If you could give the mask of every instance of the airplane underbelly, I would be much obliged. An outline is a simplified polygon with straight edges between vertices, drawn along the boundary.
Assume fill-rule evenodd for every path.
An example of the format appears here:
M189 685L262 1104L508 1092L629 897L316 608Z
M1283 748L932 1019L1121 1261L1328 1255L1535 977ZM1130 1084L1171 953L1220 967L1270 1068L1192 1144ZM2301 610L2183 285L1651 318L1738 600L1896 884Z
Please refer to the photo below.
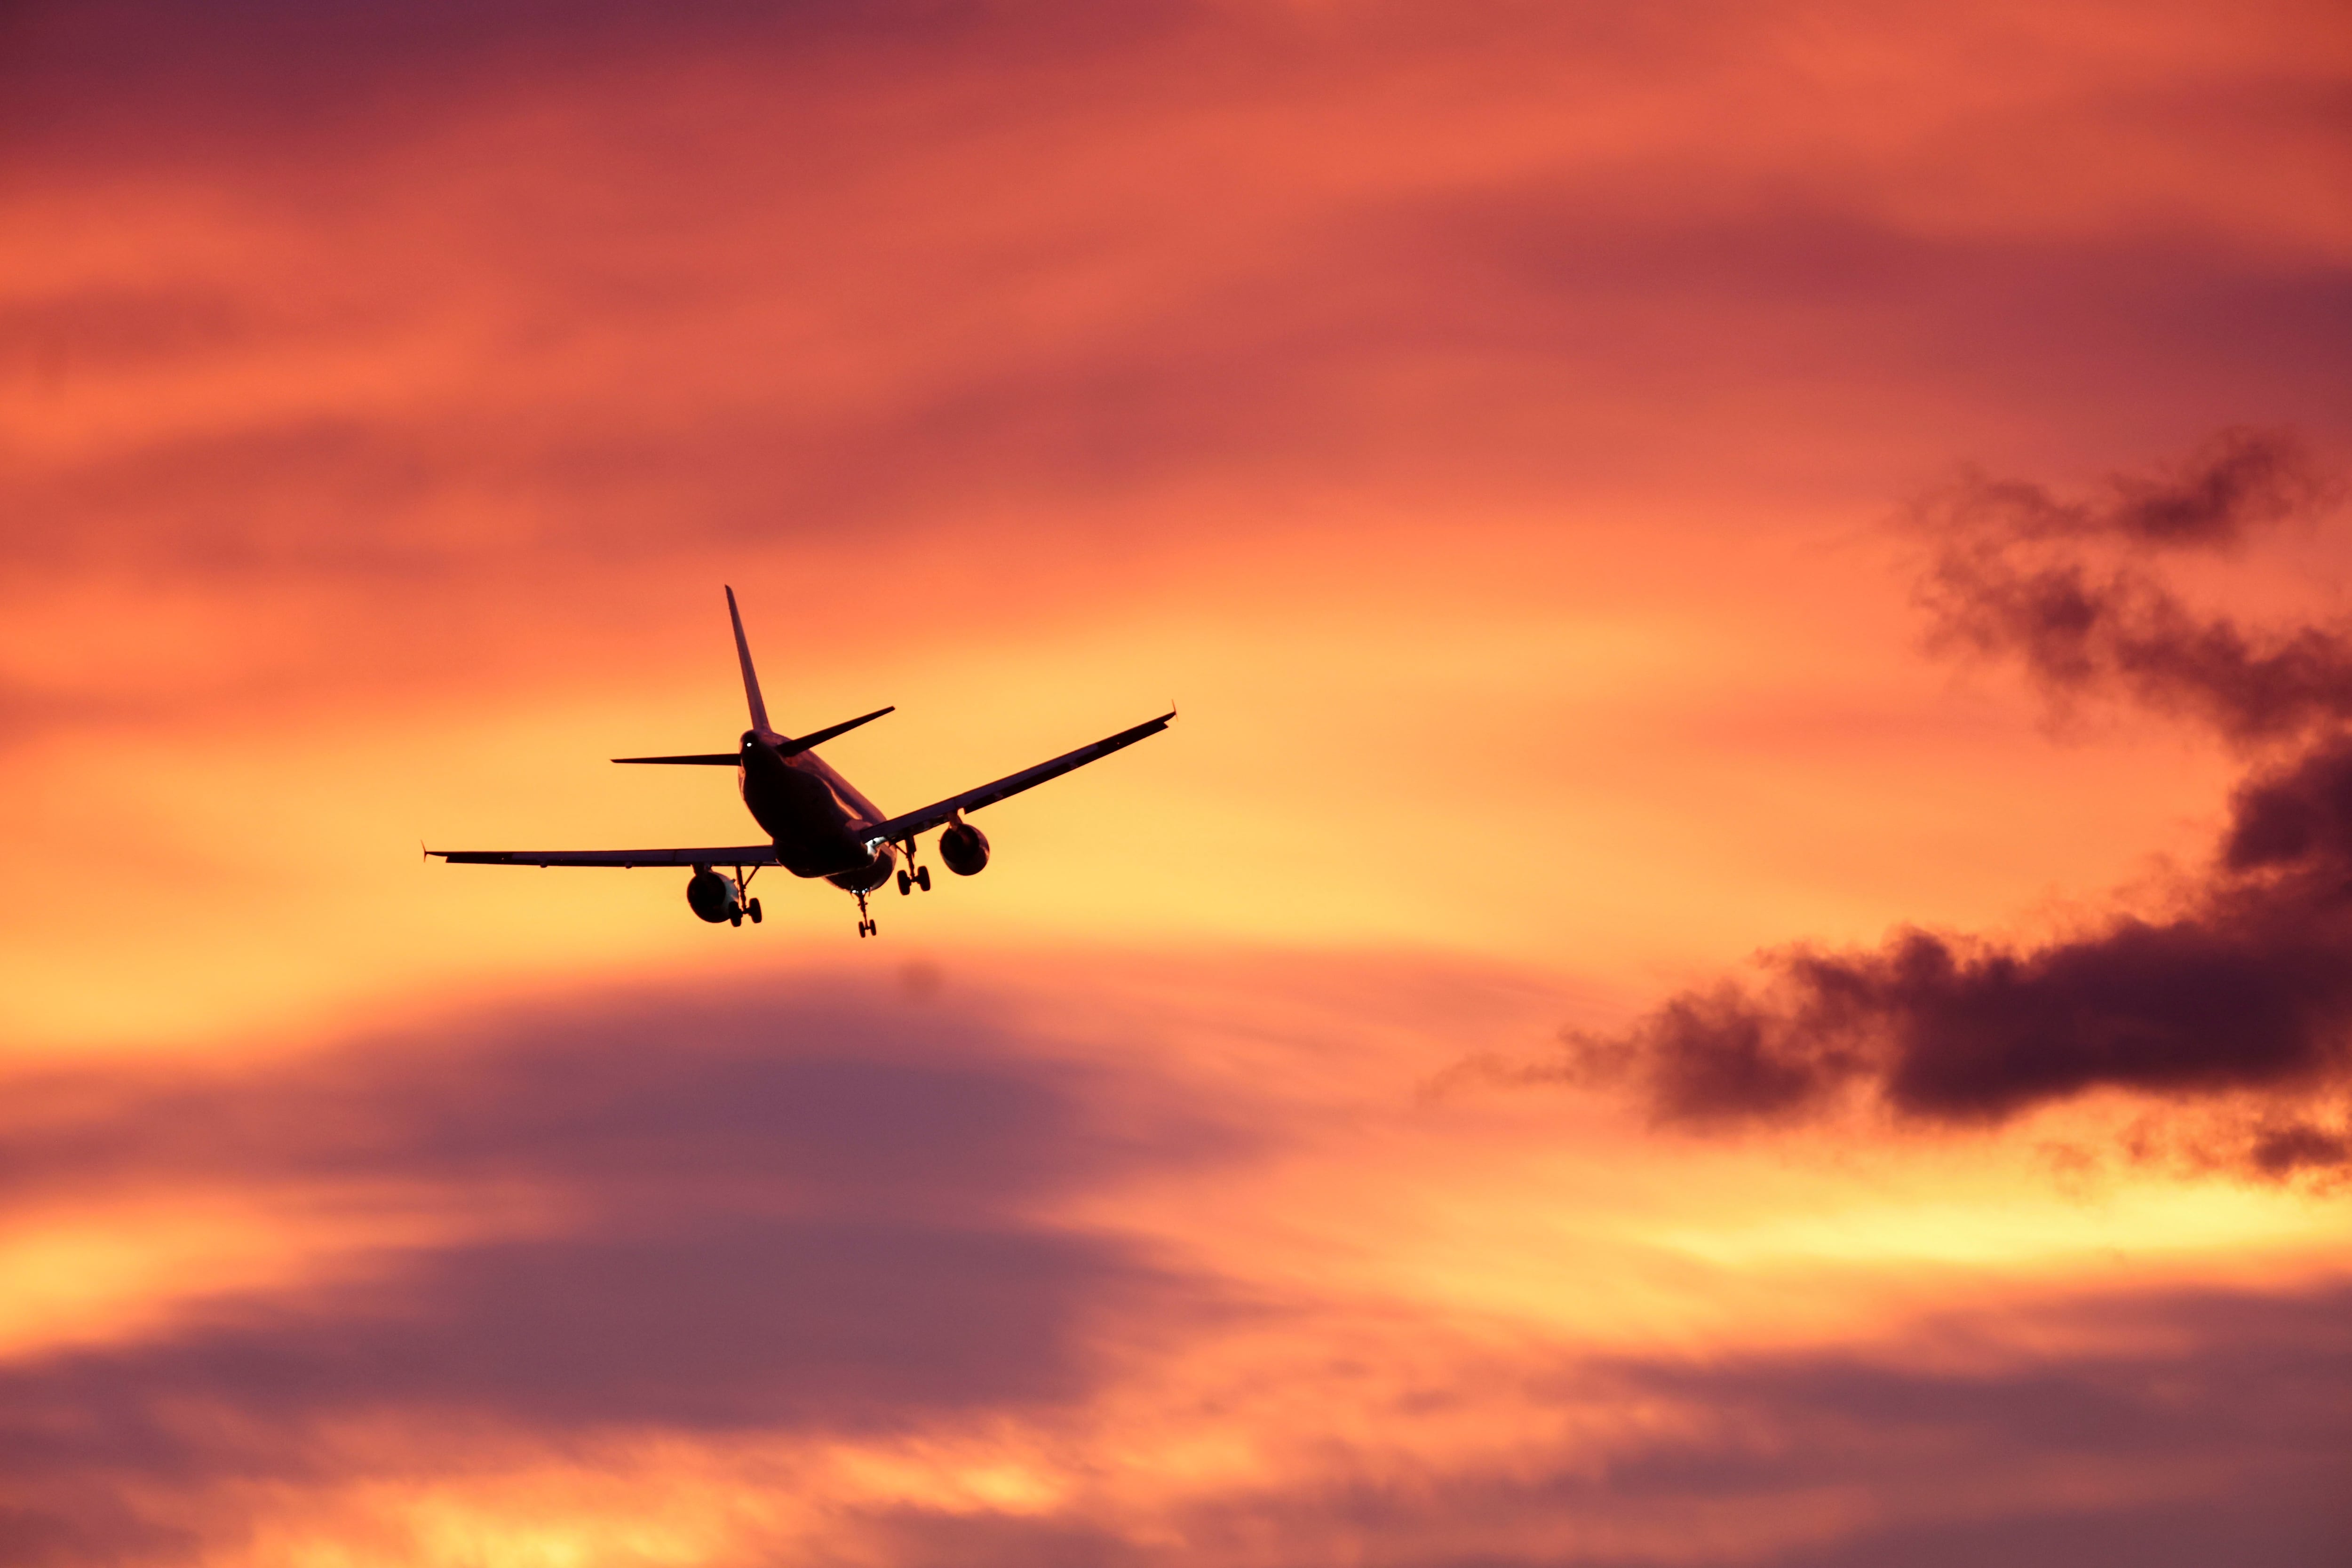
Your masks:
M789 844L781 838L775 841L779 864L794 876L804 879L836 878L857 871L868 863L869 858L862 846L835 842L825 844Z
M882 886L891 879L897 865L897 854L887 844L878 847L870 858L862 865L828 876L827 879L835 886L850 892L870 891Z

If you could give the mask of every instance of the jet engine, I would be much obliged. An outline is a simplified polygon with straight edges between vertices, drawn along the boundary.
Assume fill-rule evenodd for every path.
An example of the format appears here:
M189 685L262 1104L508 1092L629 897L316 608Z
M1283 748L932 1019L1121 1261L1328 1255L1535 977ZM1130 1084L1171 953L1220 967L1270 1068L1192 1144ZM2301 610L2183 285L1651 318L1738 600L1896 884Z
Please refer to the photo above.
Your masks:
M959 820L944 831L939 841L939 853L950 870L961 876L975 875L984 868L989 860L990 847L986 837L977 828Z
M739 884L732 877L713 870L708 867L697 867L687 889L687 897L693 912L703 921L714 923L731 921L739 924L746 910Z

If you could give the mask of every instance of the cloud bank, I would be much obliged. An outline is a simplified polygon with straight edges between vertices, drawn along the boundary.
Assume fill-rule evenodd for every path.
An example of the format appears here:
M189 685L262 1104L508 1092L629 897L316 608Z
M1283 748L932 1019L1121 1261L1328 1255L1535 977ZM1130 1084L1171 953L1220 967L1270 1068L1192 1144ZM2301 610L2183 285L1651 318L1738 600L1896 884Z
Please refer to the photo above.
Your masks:
M2268 1291L2179 1286L2105 1296L2039 1291L1836 1342L1601 1345L1405 1297L1364 1296L1328 1268L1327 1226L1360 1246L1367 1139L1460 1134L1411 1110L1282 1105L1364 1033L1308 1028L1225 1079L1162 1076L1164 1040L1089 1011L1102 1050L1048 1051L992 1002L906 1002L852 980L808 974L718 1001L682 984L470 1017L228 1071L167 1065L16 1076L0 1100L0 1237L49 1205L216 1188L237 1194L257 1227L319 1205L514 1206L523 1224L456 1224L388 1251L370 1270L215 1294L132 1330L0 1356L0 1558L29 1565L278 1560L309 1543L353 1562L413 1562L583 1532L593 1561L1267 1564L1371 1545L1391 1563L1739 1563L2204 1562L2284 1565L2323 1559L2346 1525L2336 1476L2352 1384L2341 1280ZM1168 1185L1213 1233L1281 1211L1280 1246L1210 1259L1150 1235L1148 1204L1069 1215L1075 1199ZM1336 1155L1329 1193L1280 1182L1280 1165ZM1414 1194L1447 1190L1448 1161L1420 1161ZM1247 1020L1220 1037L1232 1050L1269 1049ZM1363 1018L1395 1011L1394 994L1370 985Z
M1632 1083L1663 1122L1711 1126L1791 1119L1854 1095L1910 1123L1987 1124L2103 1089L2177 1103L2249 1094L2262 1101L2230 1157L2269 1175L2352 1162L2352 1138L2322 1117L2352 1080L2352 628L2341 623L2257 626L2192 608L2160 571L2167 556L2245 548L2269 528L2317 519L2339 493L2315 460L2290 436L2234 428L2221 433L2168 474L2116 478L2094 498L2061 498L2040 485L1970 474L1915 509L1910 520L1932 550L1921 590L1938 645L2018 662L2059 702L2113 696L2203 722L2233 744L2273 748L2237 792L2221 848L2168 914L2116 913L2089 931L2035 946L1906 928L1876 950L1832 952L1798 944L1766 955L1763 986L1727 983L1675 996L1622 1032L1570 1032L1567 1063L1536 1072Z
M1094 1124L1087 1072L1024 1058L983 1010L942 1014L839 985L741 1005L667 994L371 1042L275 1068L19 1074L0 1113L0 1227L56 1205L212 1189L237 1194L257 1227L303 1208L456 1204L458 1215L520 1201L520 1224L443 1224L446 1234L380 1258L360 1276L203 1298L163 1331L0 1361L0 1557L32 1563L134 1560L186 1544L170 1520L213 1489L261 1480L319 1484L336 1473L338 1432L385 1426L428 1451L445 1430L477 1443L631 1432L870 1434L980 1414L1004 1419L1081 1403L1099 1380L1093 1326L1115 1314L1134 1332L1210 1308L1213 1292L1121 1238L1040 1217L1074 1189L1145 1169L1231 1157L1242 1145L1232 1130L1181 1110L1108 1130ZM130 1498L177 1497L153 1518Z

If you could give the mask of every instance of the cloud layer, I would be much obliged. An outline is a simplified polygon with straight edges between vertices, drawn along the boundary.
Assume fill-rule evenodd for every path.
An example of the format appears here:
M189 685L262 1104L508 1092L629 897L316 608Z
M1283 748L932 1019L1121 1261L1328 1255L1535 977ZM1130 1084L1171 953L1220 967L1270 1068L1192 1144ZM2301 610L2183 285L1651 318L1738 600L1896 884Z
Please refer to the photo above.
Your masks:
M1462 982L1431 974L1417 1005L1393 967L1336 1014L1271 1041L1244 1014L1195 1041L1054 997L1087 1051L1040 1047L1009 994L917 1001L813 973L724 1003L675 986L465 1018L232 1072L170 1068L12 1080L0 1232L59 1205L225 1190L264 1228L299 1212L414 1210L432 1226L350 1270L188 1298L163 1320L14 1353L0 1367L0 1543L25 1564L179 1562L259 1537L394 1560L566 1528L608 1544L686 1529L668 1550L715 1563L818 1554L908 1563L1062 1561L1259 1564L1375 1541L1390 1562L1837 1563L1979 1547L2017 1562L2182 1561L2231 1534L2242 1562L2284 1567L2343 1530L2331 1472L2352 1403L2341 1284L2044 1294L1995 1309L1948 1308L1855 1344L1608 1346L1350 1285L1323 1231L1346 1236L1399 1128L1443 1142L1413 1163L1415 1193L1459 1178L1448 1156L1518 1137L1514 1128L1435 1125L1408 1102L1296 1100L1338 1057L1379 1061L1375 1028L1463 1013ZM1190 1246L1146 1223L1154 1189L1194 1216ZM1351 1205L1280 1173L1327 1160ZM1260 1253L1230 1243L1272 1209L1283 1241ZM1244 986L1271 1007L1296 981L1267 969ZM1237 1057L1222 1089L1196 1075L1217 1056Z
M302 1289L202 1299L160 1338L62 1351L0 1367L0 1449L26 1561L84 1561L173 1540L122 1500L153 1486L188 1493L262 1477L318 1481L319 1448L339 1426L384 1421L425 1442L434 1428L588 1436L609 1430L879 1432L975 1411L1001 1419L1084 1400L1097 1377L1093 1340L1107 1316L1135 1325L1210 1309L1209 1292L1122 1240L1036 1217L1061 1194L1137 1169L1234 1156L1234 1134L1181 1112L1114 1131L1089 1127L1085 1073L1011 1054L998 1025L838 989L745 1007L667 995L539 1018L486 1020L454 1038L383 1040L274 1070L48 1076L11 1085L0 1212L194 1188L239 1193L257 1209L407 1204L444 1214L445 1239ZM533 1216L482 1236L463 1216L492 1194Z

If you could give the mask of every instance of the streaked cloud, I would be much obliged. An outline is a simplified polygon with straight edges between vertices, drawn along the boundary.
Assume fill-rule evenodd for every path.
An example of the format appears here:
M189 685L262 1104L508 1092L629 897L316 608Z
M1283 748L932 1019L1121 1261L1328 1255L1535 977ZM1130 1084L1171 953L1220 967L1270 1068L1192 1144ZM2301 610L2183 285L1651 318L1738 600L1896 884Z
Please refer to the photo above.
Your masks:
M1754 1160L1690 1162L1662 1186L1622 1180L1639 1130L1593 1120L1589 1173L1530 1177L1556 1117L1417 1105L1405 1070L1444 1048L1448 1017L1510 1035L1543 999L1501 975L1150 964L1050 988L928 982L902 994L804 974L725 1002L677 986L445 1021L264 1066L68 1073L11 1085L6 1225L124 1192L241 1194L250 1227L310 1236L314 1271L188 1295L170 1315L13 1347L0 1370L13 1546L26 1562L166 1559L256 1539L387 1560L468 1542L494 1554L583 1536L642 1542L620 1554L740 1562L786 1550L911 1562L1073 1552L1101 1561L1267 1562L1336 1542L1379 1542L1396 1561L1835 1562L1932 1541L2013 1541L2020 1551L2239 1530L2253 1562L2289 1562L2333 1526L2326 1476L2343 1436L2341 1280L2300 1264L2269 1283L2211 1247L2186 1272L2116 1230L2150 1284L2047 1273L2049 1260L1978 1254L1979 1301L1894 1304L1916 1258L1868 1245L1794 1274L1859 1316L1843 1331L1767 1306L1738 1331L1689 1337L1687 1310L1802 1256L1803 1241L1710 1258L1684 1234L1734 1184L1789 1221L1815 1211L1800 1191L1765 1196ZM1514 1298L1501 1275L1417 1276L1408 1259L1446 1207L1497 1207L1529 1237L1612 1189L1617 1199L1542 1243L1544 1268L1591 1293L1654 1277L1614 1326L1571 1299ZM380 1227L358 1262L316 1225L333 1214ZM1336 1095L1318 1079L1351 1057L1370 1082Z

